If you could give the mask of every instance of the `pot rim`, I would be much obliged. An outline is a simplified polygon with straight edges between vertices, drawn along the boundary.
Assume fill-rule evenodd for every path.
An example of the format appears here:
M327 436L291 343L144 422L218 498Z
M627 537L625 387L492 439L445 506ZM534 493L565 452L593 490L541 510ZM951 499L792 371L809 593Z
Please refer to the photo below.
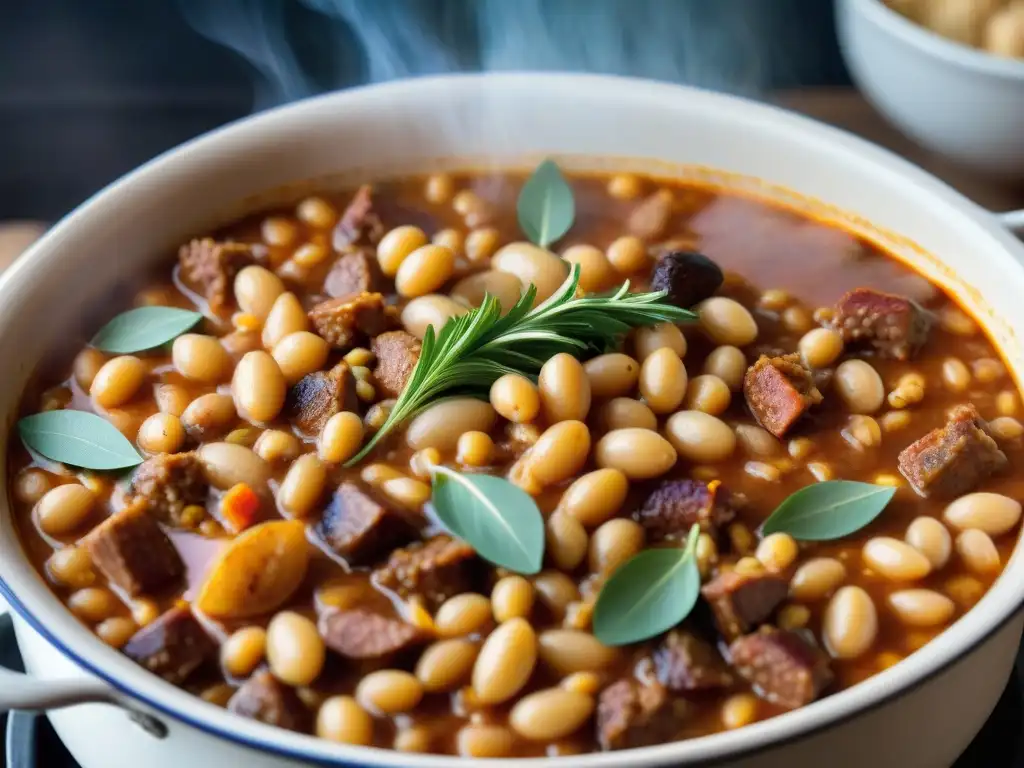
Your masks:
M764 104L684 86L616 76L573 74L506 73L433 76L364 87L305 100L234 122L161 155L103 189L62 220L0 278L0 296L44 281L76 227L118 196L160 182L161 177L176 173L184 155L215 157L238 142L268 144L274 137L301 135L303 119L330 109L334 115L356 107L383 109L414 92L436 91L439 102L456 90L482 95L503 88L543 89L569 97L583 90L606 99L619 92L654 103L684 99L706 111L719 111L755 128L792 131L808 142L827 143L875 168L913 183L921 195L921 205L935 204L971 226L994 259L998 250L1004 262L1024 263L1024 249L990 214L927 173L891 153L846 132ZM483 761L489 765L520 766L557 763L585 768L607 768L626 764L642 766L712 764L797 740L895 700L946 669L1002 628L1024 601L1024 579L1006 578L1024 569L1018 545L1000 578L966 615L925 646L895 666L810 705L740 729L687 740L626 751L555 758L516 758ZM411 755L384 749L337 745L312 736L293 733L231 714L157 678L104 644L69 614L28 563L18 542L11 543L21 558L0 558L0 593L37 633L79 666L140 703L206 733L260 751L323 765L384 768L439 768L450 765L451 757Z

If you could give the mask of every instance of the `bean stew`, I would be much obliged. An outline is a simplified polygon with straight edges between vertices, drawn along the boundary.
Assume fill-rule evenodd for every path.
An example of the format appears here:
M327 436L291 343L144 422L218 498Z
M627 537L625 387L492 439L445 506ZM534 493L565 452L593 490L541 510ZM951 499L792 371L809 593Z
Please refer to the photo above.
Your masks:
M168 682L245 717L338 742L471 757L566 755L650 745L736 728L806 705L897 664L968 612L997 578L1020 533L1024 438L1020 396L996 349L955 300L865 239L751 198L631 175L565 177L547 163L529 182L519 174L432 175L309 197L194 238L122 307L127 310L29 389L9 454L12 503L23 545L57 595L101 639Z

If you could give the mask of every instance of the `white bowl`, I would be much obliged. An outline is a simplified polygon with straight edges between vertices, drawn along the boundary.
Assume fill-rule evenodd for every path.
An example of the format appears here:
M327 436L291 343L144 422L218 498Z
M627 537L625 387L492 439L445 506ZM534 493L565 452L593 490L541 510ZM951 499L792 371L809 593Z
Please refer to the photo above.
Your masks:
M972 169L995 177L1020 178L1024 171L1024 61L992 55L946 39L914 23L887 7L881 0L837 0L837 26L843 54L854 81L874 105L901 130L926 147Z
M166 261L176 244L260 202L252 194L327 176L337 181L445 167L523 166L547 155L574 169L622 168L690 178L774 200L869 236L955 295L985 325L1018 381L1024 371L1024 268L1024 248L989 214L916 167L845 133L766 106L676 86L609 77L512 75L427 78L330 95L260 115L201 138L146 165L89 201L54 228L0 279L0 359L6 362L0 389L0 412L13 424L22 388L47 351L88 336L88 309L110 301L112 287ZM995 585L969 614L913 656L862 683L793 712L732 732L631 751L542 761L580 768L716 764L738 768L820 766L825 754L830 768L931 768L948 764L966 747L997 701L1012 665L1023 624L1016 612L1024 596L1024 558L1017 551ZM85 768L171 768L244 764L249 768L308 764L417 768L449 767L451 759L342 746L245 720L165 683L102 643L64 608L24 557L4 495L0 499L0 582L17 615L16 628L31 679L7 675L0 678L0 705L49 707L81 700L107 700L148 715L149 731L132 727L122 710L94 703L50 714L58 733ZM494 761L493 765L522 766L540 761Z

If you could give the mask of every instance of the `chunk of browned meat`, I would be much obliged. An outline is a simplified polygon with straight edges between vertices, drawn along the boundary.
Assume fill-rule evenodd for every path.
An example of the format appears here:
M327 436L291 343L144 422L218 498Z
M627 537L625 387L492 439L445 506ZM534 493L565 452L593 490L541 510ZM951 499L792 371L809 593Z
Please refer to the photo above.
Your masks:
M693 525L699 524L702 530L714 536L721 526L731 521L735 516L735 510L718 480L707 483L697 480L684 479L663 481L646 499L636 515L636 519L646 530L650 541L669 539L684 540Z
M371 349L377 360L374 376L378 392L385 397L396 398L401 394L412 375L421 353L421 342L414 336L403 330L396 330L376 336L373 340Z
M746 371L743 384L744 394L748 407L760 425L780 439L809 408L820 403L823 398L815 384L810 370L801 363L796 353L777 357L762 356Z
M157 591L179 579L184 574L184 564L176 548L157 522L148 512L146 503L139 499L102 522L80 542L86 549L97 568L114 584L132 596Z
M724 661L712 645L686 630L672 630L663 640L653 653L653 660L658 681L669 690L676 693L696 693L726 688L732 684L733 678Z
M348 411L359 413L360 405L356 391L355 378L347 364L341 361L328 372L318 371L307 375L300 379L288 392L284 410L286 417L292 421L299 430L308 436L318 436L330 417L341 411Z
M333 298L344 297L370 292L380 292L384 288L382 276L377 261L372 252L361 250L354 253L343 255L334 264L324 280L323 291L326 295Z
M724 279L723 271L716 263L701 253L689 251L672 251L662 256L656 264L652 274L650 287L652 291L667 291L666 301L687 309L713 295L721 285Z
M394 308L386 307L382 295L378 293L364 293L354 296L347 296L329 299L314 306L309 312L310 319L317 333L335 348L343 350L365 343L371 338L392 328L397 323Z
M762 627L760 631L737 639L730 645L729 652L735 670L750 682L763 698L780 706L791 708L801 707L811 702L831 683L833 676L827 655L799 634L774 627Z
M238 690L227 703L230 712L274 726L300 732L309 732L312 724L311 712L292 688L279 681L266 669L256 671Z
M717 627L723 636L730 641L750 631L768 620L788 594L788 581L779 575L766 573L756 574L744 574L734 571L719 574L702 588L703 596L711 606Z
M332 245L337 252L345 252L355 245L362 244L377 244L384 232L384 228L380 218L373 208L372 186L363 184L357 191L343 213L333 232Z
M903 450L899 455L898 462L900 470L920 496L946 498L960 495L971 491L992 474L1007 465L1007 457L997 445L986 422L973 405L961 405L953 409L945 426L933 430Z
M187 607L175 607L167 611L155 620L138 631L122 649L123 653L151 672L176 685L183 683L195 672L207 663L217 658L219 649L217 644L206 632Z
M202 466L195 452L190 451L176 454L158 454L146 460L136 469L126 499L131 502L141 499L145 500L149 513L161 521L173 526L180 526L182 512L187 505L205 503L209 486L204 476Z
M441 533L425 542L418 542L392 553L386 565L374 571L373 578L378 585L404 597L417 594L433 602L439 603L453 595L471 590L479 561L474 550L468 544Z
M341 611L334 609L324 612L319 619L319 631L327 647L344 657L355 660L379 660L424 644L431 638L421 629L394 618L390 618L374 611L360 608Z
M415 538L418 532L403 515L392 508L380 502L354 484L347 482L338 487L327 506L317 527L318 536L334 551L352 565L366 564L386 552Z
M655 682L644 684L632 678L623 678L604 689L599 696L596 715L597 740L603 750L618 750L659 744L677 739L692 708L684 699L672 699L663 686Z
M218 242L208 238L193 240L179 249L180 278L187 287L204 296L211 310L216 313L229 306L232 295L234 277L241 268L254 262L253 247L247 244L231 242Z
M670 190L661 189L647 197L636 206L629 215L627 222L627 228L630 234L645 240L653 240L662 235L667 227L671 218L673 207L673 196Z
M926 342L932 326L932 315L910 298L865 288L858 288L847 293L836 303L832 323L845 342L850 344L861 343L868 344L881 355L901 360L909 360Z

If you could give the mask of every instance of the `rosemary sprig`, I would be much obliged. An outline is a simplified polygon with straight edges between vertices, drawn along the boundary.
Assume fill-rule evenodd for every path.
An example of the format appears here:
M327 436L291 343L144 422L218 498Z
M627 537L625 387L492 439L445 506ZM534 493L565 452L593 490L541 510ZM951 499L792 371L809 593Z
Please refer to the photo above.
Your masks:
M347 466L355 465L372 450L376 444L399 425L443 396L469 395L487 399L492 383L506 373L516 373L535 379L545 361L562 351L583 359L612 349L631 328L666 322L679 322L696 319L696 315L690 311L662 301L666 292L629 293L628 281L612 293L576 297L580 268L574 264L569 277L549 299L531 310L537 289L532 284L512 309L502 317L500 303L488 293L478 309L448 321L436 337L431 326L427 328L417 366L385 422Z

